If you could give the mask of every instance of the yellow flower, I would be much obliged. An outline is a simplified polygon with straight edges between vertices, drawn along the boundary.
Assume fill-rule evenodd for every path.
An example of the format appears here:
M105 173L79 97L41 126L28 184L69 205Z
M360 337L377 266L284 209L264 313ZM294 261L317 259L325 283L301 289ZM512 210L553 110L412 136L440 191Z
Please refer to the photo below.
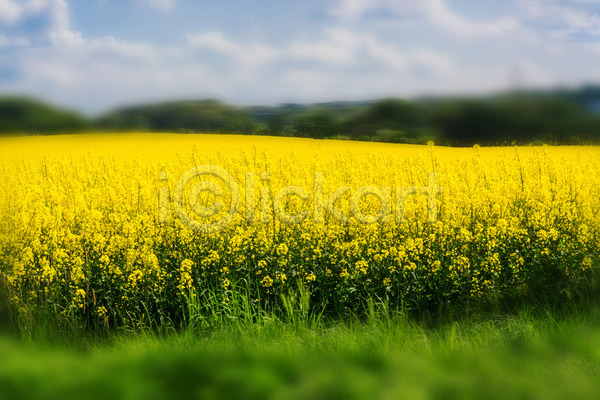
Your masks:
M262 286L267 288L272 287L273 283L273 279L269 276L265 276L261 281Z
M367 274L368 269L369 265L367 261L362 260L355 263L355 268L357 272L359 272L363 274Z
M86 293L84 289L77 289L73 298L72 303L74 307L79 308L84 308Z

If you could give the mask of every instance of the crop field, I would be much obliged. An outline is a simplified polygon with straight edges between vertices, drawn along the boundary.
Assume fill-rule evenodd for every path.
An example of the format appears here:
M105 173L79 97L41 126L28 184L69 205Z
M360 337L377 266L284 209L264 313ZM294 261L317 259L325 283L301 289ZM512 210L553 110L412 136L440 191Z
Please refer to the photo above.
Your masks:
M1 147L0 189L0 274L12 316L23 330L34 326L38 320L84 329L180 327L192 324L208 327L225 319L238 318L253 320L262 315L316 317L336 320L364 315L375 304L410 315L431 318L447 315L512 310L524 305L559 305L582 301L592 289L600 251L600 149L593 147L454 148L281 138L216 135L157 135L73 136L5 139Z
M96 398L213 398L225 395L232 398L504 398L598 398L600 391L600 325L598 272L600 268L600 147L480 147L462 148L233 135L101 134L65 136L1 138L0 152L0 398L78 398L82 392Z

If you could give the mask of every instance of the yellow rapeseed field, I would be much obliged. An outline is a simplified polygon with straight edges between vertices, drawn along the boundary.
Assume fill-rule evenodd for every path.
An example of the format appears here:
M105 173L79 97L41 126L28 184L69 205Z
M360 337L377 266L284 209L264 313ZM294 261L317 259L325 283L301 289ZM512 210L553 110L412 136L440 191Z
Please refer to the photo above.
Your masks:
M125 134L8 138L0 139L0 281L17 319L30 323L41 316L92 326L154 325L164 322L177 324L213 313L230 313L252 310L283 310L294 293L309 293L311 309L334 316L356 313L370 301L380 301L408 312L425 313L510 306L524 302L549 301L576 301L591 283L600 252L600 147L546 147L460 148L246 136L218 135Z

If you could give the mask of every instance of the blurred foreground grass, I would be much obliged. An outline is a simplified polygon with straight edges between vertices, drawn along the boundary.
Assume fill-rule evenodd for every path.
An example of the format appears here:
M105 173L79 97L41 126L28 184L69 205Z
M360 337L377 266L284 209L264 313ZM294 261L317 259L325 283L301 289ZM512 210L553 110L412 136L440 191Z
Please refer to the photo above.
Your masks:
M550 316L535 317L527 314L481 320L471 319L434 328L425 328L403 319L392 319L376 316L365 322L332 326L295 324L267 320L249 326L233 323L207 333L190 330L174 334L123 333L105 338L60 337L19 339L0 338L0 399L58 398L117 399L192 398L298 398L302 399L373 398L518 398L528 399L600 398L600 313L596 312L560 320Z

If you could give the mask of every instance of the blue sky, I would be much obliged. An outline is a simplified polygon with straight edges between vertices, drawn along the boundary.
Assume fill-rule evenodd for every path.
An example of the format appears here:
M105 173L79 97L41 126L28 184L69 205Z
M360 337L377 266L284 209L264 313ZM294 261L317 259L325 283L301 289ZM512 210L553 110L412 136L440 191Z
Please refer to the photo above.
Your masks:
M426 94L459 94L482 93L514 87L546 87L600 82L600 0L510 0L499 2L467 0L310 0L300 1L278 0L0 0L0 93L31 95L91 114L96 114L120 105L171 99L215 97L239 105L362 99L390 96L409 97Z

